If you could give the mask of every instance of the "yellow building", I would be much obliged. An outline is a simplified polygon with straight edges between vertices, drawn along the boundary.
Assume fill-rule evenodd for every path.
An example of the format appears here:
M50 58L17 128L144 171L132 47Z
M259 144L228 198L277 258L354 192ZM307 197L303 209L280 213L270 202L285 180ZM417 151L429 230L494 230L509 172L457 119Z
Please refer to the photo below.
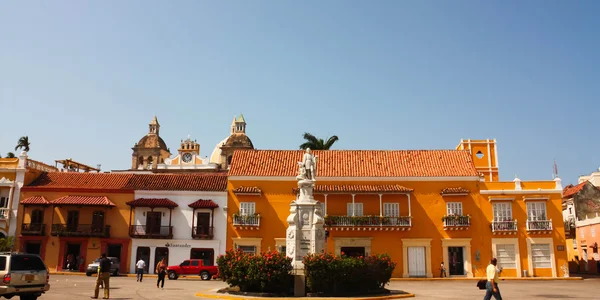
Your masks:
M456 150L343 150L313 151L318 157L315 196L324 208L327 232L326 249L337 254L362 255L370 253L389 253L398 264L393 277L440 277L442 261L449 276L484 277L486 267L491 257L497 257L506 277L534 276L539 277L565 276L566 253L564 228L561 213L561 196L562 188L560 180L527 182L516 179L512 182L498 182L498 167L495 140L463 140ZM285 252L285 235L291 200L295 200L297 163L301 159L303 151L259 150L235 151L229 173L228 228L227 248L235 247L251 253L273 249Z

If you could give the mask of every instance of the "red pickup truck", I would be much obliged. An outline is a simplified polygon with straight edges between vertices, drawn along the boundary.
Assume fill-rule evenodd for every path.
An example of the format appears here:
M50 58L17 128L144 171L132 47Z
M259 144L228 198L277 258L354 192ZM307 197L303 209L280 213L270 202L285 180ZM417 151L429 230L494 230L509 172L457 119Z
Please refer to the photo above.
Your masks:
M175 280L182 276L195 276L199 275L202 280L209 280L213 278L217 277L218 271L217 266L205 266L202 259L191 259L189 260L184 260L181 264L174 266L168 266L167 271L169 280Z

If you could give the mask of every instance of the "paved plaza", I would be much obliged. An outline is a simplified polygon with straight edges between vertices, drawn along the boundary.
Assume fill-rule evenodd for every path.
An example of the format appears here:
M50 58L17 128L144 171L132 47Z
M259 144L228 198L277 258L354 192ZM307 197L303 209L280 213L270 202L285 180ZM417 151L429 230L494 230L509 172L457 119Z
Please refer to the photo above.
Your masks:
M226 287L222 281L203 281L194 279L166 280L164 289L156 289L156 278L147 278L141 283L136 282L136 278L126 277L112 277L111 282L111 299L159 299L163 300L196 299L216 299L197 297L197 293L211 294L210 290ZM504 281L499 285L504 299L598 299L598 287L600 283L600 279L585 279L587 280L567 281ZM484 293L475 287L475 281L393 281L388 288L404 290L415 294L417 299L483 299ZM89 299L93 293L94 277L57 275L51 275L51 290L39 299L45 300Z

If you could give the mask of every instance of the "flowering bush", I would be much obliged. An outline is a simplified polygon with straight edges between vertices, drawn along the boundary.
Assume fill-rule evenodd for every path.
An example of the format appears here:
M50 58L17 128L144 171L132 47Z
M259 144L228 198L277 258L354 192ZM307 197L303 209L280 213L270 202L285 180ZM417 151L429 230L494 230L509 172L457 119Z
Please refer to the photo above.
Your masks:
M307 278L307 287L311 292L335 296L374 292L383 289L385 285L389 282L396 265L387 254L371 255L364 257L355 257L341 256L337 256L327 253L309 255L304 257L303 261L305 268L305 274Z
M217 258L218 270L220 278L232 287L237 286L243 292L257 292L280 293L286 293L292 280L291 273L292 268L291 259L284 254L276 251L264 252L259 255L245 253L239 250L230 250Z

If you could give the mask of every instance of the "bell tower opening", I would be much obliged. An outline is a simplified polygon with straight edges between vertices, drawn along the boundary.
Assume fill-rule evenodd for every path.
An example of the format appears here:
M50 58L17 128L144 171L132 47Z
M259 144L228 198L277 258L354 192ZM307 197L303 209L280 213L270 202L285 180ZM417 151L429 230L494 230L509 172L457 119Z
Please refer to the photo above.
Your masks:
M498 159L497 152L497 144L496 139L475 140L467 139L462 139L456 149L457 150L466 150L470 152L473 163L479 173L483 174L485 181L498 181L499 179Z

